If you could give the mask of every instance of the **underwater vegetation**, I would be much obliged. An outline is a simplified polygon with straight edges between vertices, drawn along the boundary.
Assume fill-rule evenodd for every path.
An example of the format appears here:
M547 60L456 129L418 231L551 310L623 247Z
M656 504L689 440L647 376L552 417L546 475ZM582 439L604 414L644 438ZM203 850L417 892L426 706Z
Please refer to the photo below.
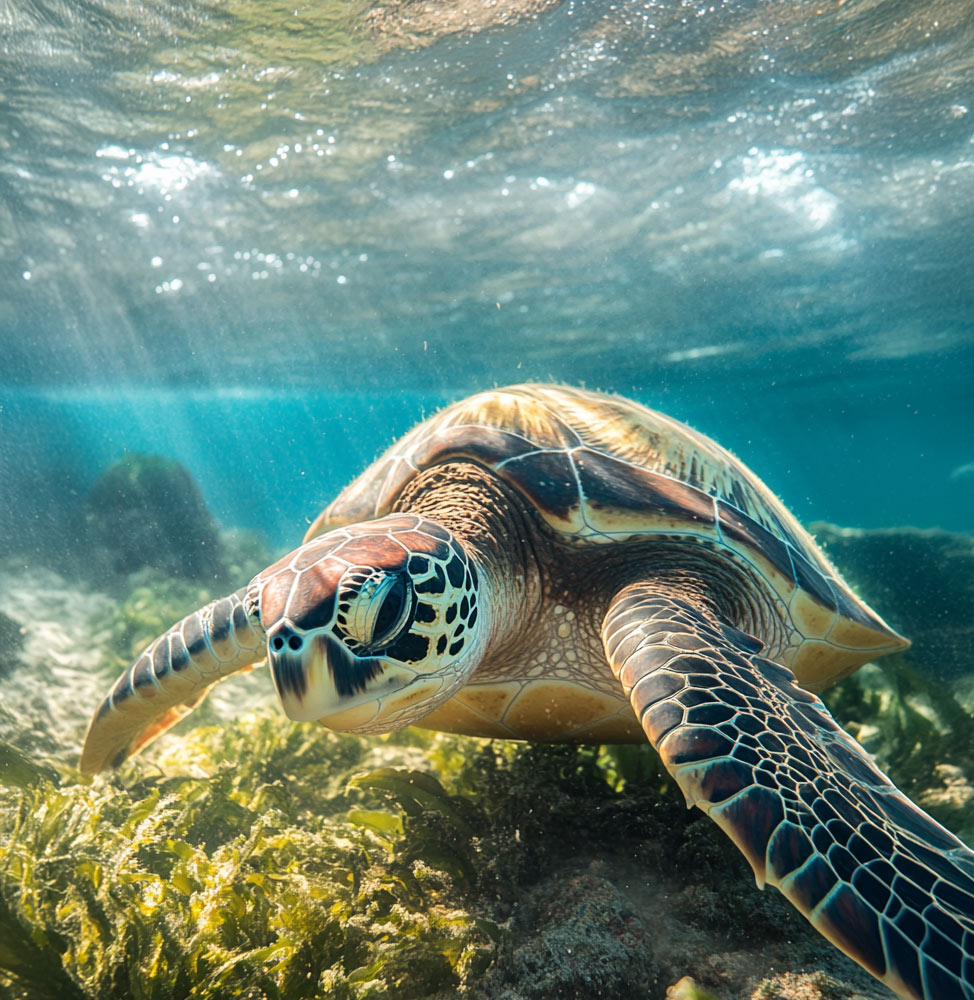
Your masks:
M969 844L974 843L974 726L971 719L974 709L974 540L968 535L935 530L899 529L866 531L814 524L816 538L867 602L880 609L913 644L909 650L878 665L868 665L824 695L827 705L910 797Z
M0 932L0 995L15 997L421 997L462 995L479 998L661 997L670 970L659 967L659 944L636 904L615 882L618 871L638 872L651 885L676 860L714 881L711 893L685 893L674 908L685 930L704 938L735 913L725 944L802 931L776 898L748 890L743 907L716 891L739 864L733 854L673 798L661 799L658 781L622 794L618 772L642 768L642 748L627 761L597 748L535 747L414 732L368 741L256 714L220 727L197 727L150 764L128 763L118 777L89 786L76 783L72 772L0 755L5 792L0 815Z
M111 597L49 574L28 574L10 563L0 579L0 609L9 621L0 640L0 998L123 998L469 998L473 1000L561 1000L609 995L624 1000L784 1000L889 996L831 948L774 891L756 892L746 861L699 812L689 811L648 746L568 747L495 742L410 730L384 737L360 738L286 721L272 704L272 686L262 670L219 687L210 704L114 775L85 785L74 768L84 725L102 687L147 639L211 595L208 585L148 566L115 578ZM832 709L924 807L968 840L974 839L971 669L962 657L944 665L930 652L964 646L974 577L974 550L968 537L928 532L855 532L819 525L816 535L860 591L917 642L910 651L861 670L828 695ZM268 558L250 535L220 538L223 563L240 579Z
M424 837L437 820L417 820L407 836L401 815L347 783L348 769L361 763L367 749L361 741L285 726L277 720L252 718L223 729L196 730L184 746L194 775L126 775L131 784L88 787L25 768L4 774L18 791L5 798L2 816L3 941L29 943L0 954L6 995L157 998L185 996L352 997L424 995L431 986L458 984L484 968L491 953L493 926L462 907L462 869L424 861Z

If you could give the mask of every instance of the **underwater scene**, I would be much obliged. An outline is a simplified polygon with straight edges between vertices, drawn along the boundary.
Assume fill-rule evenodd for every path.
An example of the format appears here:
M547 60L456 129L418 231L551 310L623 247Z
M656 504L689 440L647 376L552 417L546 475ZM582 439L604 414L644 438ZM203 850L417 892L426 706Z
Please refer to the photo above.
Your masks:
M957 0L425 0L9 0L0 6L0 997L12 1000L313 1000L974 1000L974 567L974 1Z

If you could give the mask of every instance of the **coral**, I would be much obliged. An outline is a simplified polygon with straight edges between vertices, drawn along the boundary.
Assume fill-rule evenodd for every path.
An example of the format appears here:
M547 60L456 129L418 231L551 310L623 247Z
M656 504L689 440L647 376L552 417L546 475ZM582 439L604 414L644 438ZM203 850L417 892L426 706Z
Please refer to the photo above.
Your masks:
M205 580L221 575L223 566L217 529L197 485L187 470L177 461L157 456L128 454L104 471L85 498L85 515L88 533L98 568L117 574L128 574L146 565L178 577Z

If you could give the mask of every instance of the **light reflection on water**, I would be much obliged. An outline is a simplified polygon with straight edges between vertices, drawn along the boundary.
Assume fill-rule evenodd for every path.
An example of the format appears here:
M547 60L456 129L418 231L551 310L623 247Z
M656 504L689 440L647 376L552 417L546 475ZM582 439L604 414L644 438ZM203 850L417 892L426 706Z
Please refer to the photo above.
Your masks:
M837 343L841 358L856 357L893 323L917 346L935 329L947 346L967 343L974 152L969 112L974 74L971 3L820 3L695 5L679 3L512 5L497 25L448 2L408 7L324 4L307 11L283 3L134 8L107 0L82 6L52 3L6 9L9 144L2 165L3 326L12 380L114 377L199 382L201 367L244 381L251 367L240 354L260 353L265 376L285 383L300 377L301 359L349 358L348 334L382 345L422 336L470 365L455 381L473 385L495 371L474 349L486 334L540 374L572 375L564 356L584 331L597 331L609 353L596 368L608 380L633 367L627 351L637 343L642 365L675 358L698 362L707 346L786 329L791 347ZM79 330L72 363L52 366L50 338L58 327ZM125 344L173 334L199 360L186 366L183 351L127 350ZM379 352L365 379L379 388L398 367Z
M164 386L363 396L405 427L428 405L486 385L529 378L560 379L618 390L697 423L763 469L801 467L807 478L788 499L820 498L804 513L860 523L969 524L963 482L946 477L970 457L974 225L974 4L969 2L659 3L530 2L480 9L445 0L419 5L318 4L311 9L252 1L133 7L115 0L72 4L53 1L4 8L5 125L0 171L0 324L3 387L103 386L135 394ZM872 485L905 462L912 473L893 504L874 497ZM380 429L355 447L358 466L391 438ZM194 462L194 448L175 440L169 447ZM851 481L837 482L833 470L844 462Z

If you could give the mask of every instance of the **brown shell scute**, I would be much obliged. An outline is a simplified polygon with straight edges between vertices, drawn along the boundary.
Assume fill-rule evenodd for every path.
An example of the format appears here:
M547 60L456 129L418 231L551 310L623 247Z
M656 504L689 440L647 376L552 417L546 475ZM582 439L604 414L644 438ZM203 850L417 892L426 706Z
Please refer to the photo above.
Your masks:
M450 406L409 432L341 494L308 533L308 538L330 527L385 515L409 478L430 466L466 459L495 470L562 529L601 541L641 534L655 516L708 524L716 522L714 500L721 501L783 543L802 551L826 573L833 571L788 512L758 478L717 443L662 414L623 398L566 387L527 384L475 395ZM603 517L611 512L613 521L624 512L632 530L603 531Z
M308 538L331 528L386 515L407 483L419 472L440 464L469 461L493 471L531 503L554 530L580 544L619 544L660 534L704 541L710 548L735 553L782 582L773 585L786 603L795 587L824 610L882 632L890 631L850 591L807 533L759 478L716 442L667 416L620 397L566 387L527 384L482 393L453 404L412 430L349 486L310 529Z
M534 451L530 454L501 462L497 467L503 478L535 503L545 514L547 519L561 529L573 532L582 527L580 489L576 470L569 452Z
M649 516L657 515L712 525L715 519L714 502L699 490L683 482L655 474L645 469L622 462L609 455L587 449L577 449L573 456L582 493L593 509L639 512Z
M794 570L790 554L791 547L765 528L729 505L726 501L720 500L717 504L720 530L724 538L743 544L754 550L761 552L784 577L794 577Z

